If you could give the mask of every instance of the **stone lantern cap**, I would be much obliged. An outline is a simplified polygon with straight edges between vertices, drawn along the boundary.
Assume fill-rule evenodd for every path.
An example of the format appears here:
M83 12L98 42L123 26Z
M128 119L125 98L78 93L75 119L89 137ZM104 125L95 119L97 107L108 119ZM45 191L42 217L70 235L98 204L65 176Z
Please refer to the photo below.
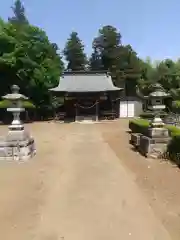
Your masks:
M12 85L11 89L12 93L6 95L1 98L12 101L17 100L26 100L29 98L25 96L24 95L19 93L19 88L20 90L19 86L15 85Z
M155 84L154 84L151 86L153 90L149 95L149 97L154 98L152 97L164 98L169 96L169 94L165 92L164 88L160 85L162 84L157 83Z

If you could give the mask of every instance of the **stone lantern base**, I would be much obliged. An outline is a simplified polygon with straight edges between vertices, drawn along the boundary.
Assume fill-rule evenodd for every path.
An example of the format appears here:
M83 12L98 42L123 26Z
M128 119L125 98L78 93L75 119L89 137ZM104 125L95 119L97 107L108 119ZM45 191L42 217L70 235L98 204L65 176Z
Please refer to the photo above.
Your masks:
M169 142L170 138L168 129L161 127L163 128L157 127L150 127L148 130L147 135L140 135L139 142L139 150L144 156L148 157L152 157L156 158L163 154L165 151L166 153L167 145Z
M0 160L27 160L35 155L36 153L35 145L34 140L26 130L25 131L23 126L21 129L17 128L10 128L9 132L8 132L7 136L2 139L0 139Z

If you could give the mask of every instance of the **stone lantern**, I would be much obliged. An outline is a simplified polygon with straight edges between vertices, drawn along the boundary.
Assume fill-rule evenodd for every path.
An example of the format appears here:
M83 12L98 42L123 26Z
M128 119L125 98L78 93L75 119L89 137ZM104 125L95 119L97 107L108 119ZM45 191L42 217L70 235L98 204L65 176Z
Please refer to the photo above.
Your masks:
M154 127L163 127L164 125L164 124L160 116L160 112L166 108L166 106L164 104L164 99L168 97L169 95L170 94L166 93L161 85L157 83L157 84L152 85L153 91L150 93L148 97L149 101L148 108L154 113L154 117L152 121L151 122L151 126Z
M0 142L0 159L8 159L10 160L16 158L20 160L25 160L35 155L36 151L33 137L30 135L28 131L24 129L24 126L20 119L20 113L26 110L22 107L22 105L23 101L28 99L27 97L19 93L19 88L16 84L11 87L12 93L6 95L2 97L4 99L9 101L11 106L7 108L7 111L12 113L13 115L13 120L10 126L9 125L9 130L7 135L4 139L4 140Z
M7 109L7 111L12 113L13 115L13 120L10 126L9 125L9 129L13 131L14 130L23 130L24 128L24 127L20 119L20 113L26 110L22 107L22 105L23 101L28 99L27 97L19 93L19 87L16 85L14 85L11 87L12 93L6 95L2 97L4 99L9 101L10 102L10 106Z
M148 100L148 109L152 111L154 113L154 117L150 123L149 127L148 128L144 128L143 133L132 133L131 136L131 143L136 146L136 147L144 156L156 158L160 156L166 151L170 138L168 129L164 127L164 124L160 116L160 112L165 109L164 100L166 98L169 96L164 90L160 84L155 84L151 86L152 92L147 96L142 96L142 95L139 90L137 91L138 95L147 100Z

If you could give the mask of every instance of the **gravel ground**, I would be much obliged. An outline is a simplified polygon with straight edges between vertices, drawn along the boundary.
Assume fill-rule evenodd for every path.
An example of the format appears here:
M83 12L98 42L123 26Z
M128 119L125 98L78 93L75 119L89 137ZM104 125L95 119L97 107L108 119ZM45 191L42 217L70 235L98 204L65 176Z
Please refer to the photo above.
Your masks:
M0 238L8 240L57 240L61 239L70 240L99 240L140 239L153 240L180 239L179 217L180 207L178 200L180 199L180 190L177 183L180 179L180 174L178 169L170 164L154 160L148 160L142 157L131 149L128 143L129 138L126 119L112 122L97 124L77 124L33 123L26 126L34 135L37 147L37 156L27 163L8 162L0 162ZM0 126L0 135L7 131L7 127Z
M135 181L141 189L146 197L147 200L156 215L160 220L168 231L171 236L173 240L180 240L180 189L179 185L180 179L180 170L176 166L169 162L155 159L147 159L131 149L131 145L128 143L130 136L127 131L128 129L128 120L120 120L115 123L110 125L109 124L109 128L102 132L105 140L116 154L118 157L122 165L129 170L134 174Z

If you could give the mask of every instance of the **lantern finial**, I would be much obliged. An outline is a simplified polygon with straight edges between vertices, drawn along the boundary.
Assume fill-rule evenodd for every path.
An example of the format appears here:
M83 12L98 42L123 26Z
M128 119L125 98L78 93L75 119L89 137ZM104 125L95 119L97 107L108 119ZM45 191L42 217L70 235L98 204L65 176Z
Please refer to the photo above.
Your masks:
M16 93L15 94L19 93L20 88L19 87L18 85L12 85L11 89L12 93Z

